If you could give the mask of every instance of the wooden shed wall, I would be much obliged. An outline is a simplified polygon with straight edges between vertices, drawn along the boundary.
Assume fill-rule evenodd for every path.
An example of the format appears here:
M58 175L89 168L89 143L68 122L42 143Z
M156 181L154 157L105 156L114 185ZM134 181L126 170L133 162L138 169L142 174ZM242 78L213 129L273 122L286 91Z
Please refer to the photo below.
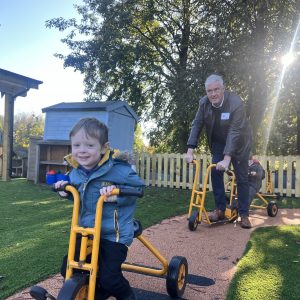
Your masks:
M109 139L111 147L119 149L122 151L133 151L134 134L135 124L135 120L130 116L128 116L119 112L113 111L115 112L110 112L108 125L109 127Z
M2 177L2 167L3 161L2 156L3 152L3 148L4 147L0 146L0 177Z
M36 181L38 164L39 164L39 155L38 150L39 152L38 142L42 140L40 139L31 138L28 152L28 160L27 179L29 180Z
M50 111L46 113L45 125L44 130L44 140L69 140L69 133L73 126L78 121L82 118L89 117L94 117L102 121L103 123L108 124L108 113L101 111L85 111Z

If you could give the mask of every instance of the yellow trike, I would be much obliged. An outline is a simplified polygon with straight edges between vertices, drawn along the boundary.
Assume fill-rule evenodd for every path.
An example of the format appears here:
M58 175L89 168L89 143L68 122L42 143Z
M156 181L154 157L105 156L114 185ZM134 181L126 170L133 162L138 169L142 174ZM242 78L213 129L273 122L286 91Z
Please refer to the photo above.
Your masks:
M268 197L277 197L278 200L278 196L272 192L271 193L270 195L268 191L264 194L260 192L256 193L257 198L259 198L261 204L253 204L253 199L251 205L250 203L250 208L261 209L266 209L268 214L270 217L274 217L277 215L278 211L278 206L276 202L274 201L270 201L270 202L265 198ZM233 182L236 180L229 175L227 183L225 185L227 193L230 193L230 196L232 196L237 199L238 195L237 196L237 191L236 184L234 184L233 194L232 189L228 187L233 185L232 184L232 180ZM267 182L271 182L269 180L267 178ZM233 175L234 173L235 172L231 171Z
M269 168L266 173L267 173L266 180L266 191L263 193L260 194L264 197L270 198L274 198L278 200L280 199L280 194L278 194L274 193L273 175L271 174L276 174L276 171L271 171Z
M44 288L37 286L33 286L30 291L30 295L35 299L40 300L45 300L48 298L52 300L94 300L98 265L98 259L102 218L102 213L105 196L100 196L97 204L94 228L82 228L78 224L80 205L80 197L78 192L73 186L68 184L61 190L72 193L74 200L68 255L66 275L65 281L59 293L57 298L49 294ZM145 239L142 235L142 228L139 221L134 221L135 233L135 237L160 261L162 265L161 269L154 268L130 264L126 263L122 264L122 270L134 272L142 274L166 278L166 286L168 294L173 297L181 297L184 293L188 271L188 264L185 257L177 256L173 257L169 263L150 242ZM114 189L111 195L126 195L142 197L143 193L142 189L132 188L127 189ZM81 243L79 261L75 261L75 253L76 235L81 234ZM85 271L81 273L73 273L74 269ZM91 261L87 262L87 256L91 253Z
M229 202L226 208L225 213L225 219L215 222L211 222L205 207L205 201L207 189L207 186L212 168L216 168L216 164L212 164L208 166L203 183L202 189L197 191L197 182L199 177L200 171L200 164L197 160L193 160L193 164L196 166L191 197L190 202L188 214L188 227L191 231L195 231L198 225L202 222L210 224L232 222L237 219L238 216L237 205L235 201L234 193L235 179L234 172L228 171L232 178L231 185L231 192L229 198Z

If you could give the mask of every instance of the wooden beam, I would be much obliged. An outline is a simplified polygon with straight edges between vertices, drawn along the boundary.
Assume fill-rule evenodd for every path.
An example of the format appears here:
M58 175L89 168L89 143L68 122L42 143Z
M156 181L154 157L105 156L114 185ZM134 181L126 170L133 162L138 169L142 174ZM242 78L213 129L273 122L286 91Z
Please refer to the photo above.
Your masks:
M14 105L14 99L12 95L6 94L5 95L4 120L3 142L3 153L2 174L2 180L5 181L9 181L11 178L11 163L12 159L13 141L13 127Z

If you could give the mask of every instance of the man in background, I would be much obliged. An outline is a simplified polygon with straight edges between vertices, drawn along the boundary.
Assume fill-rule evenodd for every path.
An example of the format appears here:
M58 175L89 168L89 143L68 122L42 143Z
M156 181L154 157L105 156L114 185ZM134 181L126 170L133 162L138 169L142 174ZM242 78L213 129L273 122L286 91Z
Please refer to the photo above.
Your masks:
M252 144L252 139L250 127L247 119L243 103L240 97L235 94L225 90L223 80L221 76L213 74L208 77L205 82L206 96L200 99L199 104L199 108L193 121L191 130L187 144L188 148L186 155L186 159L188 163L192 163L194 150L197 146L199 137L202 130L205 126L209 145L212 155L212 162L217 167L212 169L211 176L213 190L215 201L215 211L208 216L212 222L216 222L225 218L226 202L223 177L225 171L232 162L237 182L238 200L238 210L241 221L241 228L251 228L251 224L249 220L249 204L248 200L249 194L248 171L248 160Z

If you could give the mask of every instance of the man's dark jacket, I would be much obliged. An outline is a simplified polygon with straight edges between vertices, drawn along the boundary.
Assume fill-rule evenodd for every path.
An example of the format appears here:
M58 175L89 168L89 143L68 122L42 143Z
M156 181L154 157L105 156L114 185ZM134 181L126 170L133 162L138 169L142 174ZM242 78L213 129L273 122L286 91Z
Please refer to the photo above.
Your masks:
M224 100L221 108L222 112L221 123L221 134L226 138L226 142L224 150L224 155L229 155L234 158L238 159L248 159L252 143L252 139L251 130L246 115L243 103L239 96L225 90L224 96ZM199 100L199 107L194 120L193 119L190 135L187 144L189 148L196 148L200 134L205 125L209 148L212 149L212 143L213 145L212 137L215 120L215 116L213 112L213 108L207 96L205 96Z

